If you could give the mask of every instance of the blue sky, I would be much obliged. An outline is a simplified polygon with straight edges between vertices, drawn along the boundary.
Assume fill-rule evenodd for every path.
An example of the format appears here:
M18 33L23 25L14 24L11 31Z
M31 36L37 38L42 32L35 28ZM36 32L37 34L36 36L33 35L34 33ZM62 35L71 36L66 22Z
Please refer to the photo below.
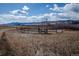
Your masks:
M72 4L68 4L70 3L66 4L68 3L0 3L0 24L14 22L36 22L45 21L45 20L47 17L49 21L64 20L71 20L69 19L74 20L78 20L79 18L79 4L74 3Z
M28 8L30 8L28 16L29 14L29 16L42 14L46 13L50 13L53 12L49 10L49 8L53 8L54 6L53 5L57 3L52 3L54 4L50 3L25 3L27 4L23 3L12 3L14 4L10 3L3 3L5 4L0 4L0 13L3 13L1 14L6 13L7 13L12 10L20 9L24 6L28 6ZM64 7L65 4L63 3L58 3L57 5L60 7ZM49 5L47 8L46 5Z

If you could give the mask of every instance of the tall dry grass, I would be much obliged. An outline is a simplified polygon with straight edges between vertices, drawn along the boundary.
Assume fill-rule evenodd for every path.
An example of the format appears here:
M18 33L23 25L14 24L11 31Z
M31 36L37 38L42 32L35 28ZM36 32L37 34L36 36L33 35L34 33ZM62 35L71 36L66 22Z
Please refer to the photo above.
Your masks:
M52 34L33 34L21 33L14 31L9 31L5 33L6 34L2 36L5 36L6 39L8 44L5 45L7 45L6 49L7 47L11 50L9 51L10 53L8 55L22 56L38 56L36 55L41 56L60 56L58 55L62 56L60 55L66 56L64 55L68 56L66 55L70 56L68 55L79 55L79 31L65 31L62 33L58 33L52 32ZM8 51L8 49L6 50ZM5 54L7 55L6 53Z

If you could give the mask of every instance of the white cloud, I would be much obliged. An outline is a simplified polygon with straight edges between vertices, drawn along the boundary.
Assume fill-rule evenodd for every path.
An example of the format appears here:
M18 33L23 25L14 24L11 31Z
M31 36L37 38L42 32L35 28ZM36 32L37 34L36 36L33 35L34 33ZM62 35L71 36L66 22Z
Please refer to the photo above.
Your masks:
M12 14L15 15L28 15L29 7L25 6L21 9L14 10L12 11L8 11Z
M25 6L21 9L28 11L29 9L29 7Z
M76 3L72 4L66 4L64 8L64 14L67 14L65 15L69 17L73 20L79 20L79 4L74 4Z
M48 18L48 20L55 20L51 18L53 16L53 13L49 13L49 14L48 13L47 14L38 15L38 16L23 16L23 15L11 15L11 14L2 14L2 15L0 15L0 21L2 21L2 22L0 22L1 23L3 22L3 23L6 22L6 23L10 23L10 22L41 22L41 21L45 21L46 17ZM50 18L50 19L49 19Z
M46 7L49 7L49 5L46 5Z
M25 11L24 10L20 11L20 12L24 14L28 12Z
M49 10L56 12L62 12L63 11L63 7L60 7L56 4L55 3L53 8L49 8Z
M24 15L28 15L29 13L29 12L24 10L20 10L19 13L19 14Z
M61 13L57 13L57 15L54 15L58 18L60 18L60 21L62 19L75 20L79 20L79 4L74 4L76 3L72 4L67 4L63 7L58 7L57 3L56 5L55 3L54 8L50 8L50 10L57 12L59 12L64 11Z
M17 14L19 11L19 9L15 10L9 12L12 14Z
M79 4L77 3L78 4L75 3L73 4L66 4L64 8L64 11L69 12L67 11L72 12L78 12L79 14ZM68 8L68 9L67 10L67 8Z

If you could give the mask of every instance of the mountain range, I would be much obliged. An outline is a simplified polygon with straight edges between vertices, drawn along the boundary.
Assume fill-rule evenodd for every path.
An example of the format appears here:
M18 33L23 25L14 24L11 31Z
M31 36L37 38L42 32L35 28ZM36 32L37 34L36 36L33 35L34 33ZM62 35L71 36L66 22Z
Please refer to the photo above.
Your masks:
M41 24L39 25L47 23L50 24L56 24L56 22L59 24L63 24L66 25L64 24L68 25L66 24L70 25L68 24L73 25L79 24L79 20L59 20L59 21L50 21L38 22L32 22L24 23L18 22L14 22L3 24L0 25L7 26L24 26L28 25L26 26L32 25L36 25Z

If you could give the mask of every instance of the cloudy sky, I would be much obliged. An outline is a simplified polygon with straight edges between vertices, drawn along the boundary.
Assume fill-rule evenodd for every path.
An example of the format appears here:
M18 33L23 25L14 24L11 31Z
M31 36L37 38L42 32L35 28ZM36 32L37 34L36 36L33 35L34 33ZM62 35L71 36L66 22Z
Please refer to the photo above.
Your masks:
M23 3L25 4L21 3L15 3L17 4L13 3L8 3L10 4L7 3L3 3L5 4L0 4L0 24L14 22L37 22L46 21L44 20L48 19L48 21L52 21L63 20L79 20L79 4L74 4L60 3Z

